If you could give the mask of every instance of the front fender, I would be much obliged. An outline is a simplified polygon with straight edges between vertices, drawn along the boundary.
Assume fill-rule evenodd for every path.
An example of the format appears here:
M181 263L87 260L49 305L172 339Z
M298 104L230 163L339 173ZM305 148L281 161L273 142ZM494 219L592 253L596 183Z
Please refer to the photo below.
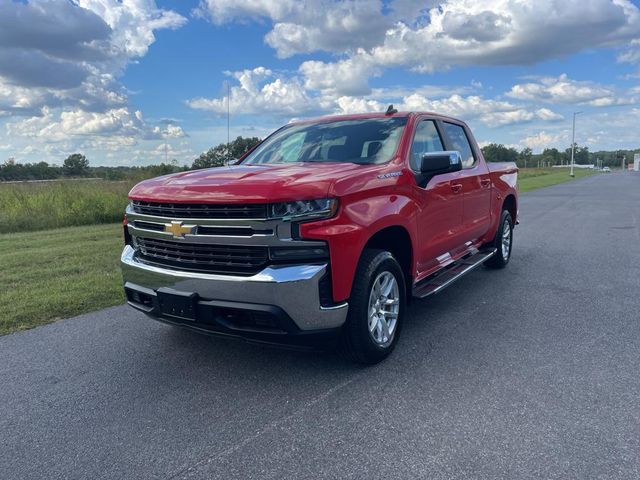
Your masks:
M330 250L333 296L334 301L340 302L348 299L360 256L367 242L378 232L388 227L397 226L405 228L409 234L412 244L415 244L416 234L412 220L415 216L415 204L409 197L392 193L386 193L364 198L354 199L341 207L338 215L332 219L326 221L310 223L301 225L301 235L305 238L323 240L329 243Z

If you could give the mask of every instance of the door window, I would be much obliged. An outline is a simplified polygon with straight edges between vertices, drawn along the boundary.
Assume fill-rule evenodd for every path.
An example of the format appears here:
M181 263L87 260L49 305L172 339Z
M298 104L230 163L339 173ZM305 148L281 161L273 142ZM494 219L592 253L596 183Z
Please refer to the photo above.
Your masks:
M411 149L410 162L411 167L414 171L419 172L421 167L421 160L425 153L444 151L442 143L434 122L431 120L424 120L419 123L416 129Z
M452 148L460 153L462 160L462 168L469 168L473 166L475 162L475 160L471 146L463 127L459 125L443 122L445 133L452 145Z

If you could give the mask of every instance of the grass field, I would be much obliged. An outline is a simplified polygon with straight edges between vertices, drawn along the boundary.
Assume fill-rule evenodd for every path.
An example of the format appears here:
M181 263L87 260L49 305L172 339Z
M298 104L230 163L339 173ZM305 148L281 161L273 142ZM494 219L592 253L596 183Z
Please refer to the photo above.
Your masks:
M0 233L18 229L39 231L0 234L0 331L1 335L119 304L124 301L119 264L119 257L122 247L122 228L120 223L101 225L88 225L92 223L120 221L126 201L126 193L131 186L120 182L100 182L68 185L63 182L59 184L0 185ZM521 172L520 191L524 192L570 180L567 170L547 169L528 169ZM49 226L73 224L87 224L83 226L40 230ZM577 169L576 179L593 173ZM88 209L90 213L82 213L83 209Z
M122 219L127 200L127 194L132 186L132 182L96 181L61 181L59 182L4 184L0 183L0 233L5 233L41 230L80 225L91 225L118 222Z
M520 169L519 174L519 192L522 193L541 188L562 183L571 180L568 169L547 168L543 169L530 168L528 169ZM584 169L575 169L575 180L598 173L597 171Z
M0 335L29 328L56 320L95 310L124 302L119 264L119 256L123 245L121 224L74 227L36 232L0 234L0 264L2 268L0 275Z

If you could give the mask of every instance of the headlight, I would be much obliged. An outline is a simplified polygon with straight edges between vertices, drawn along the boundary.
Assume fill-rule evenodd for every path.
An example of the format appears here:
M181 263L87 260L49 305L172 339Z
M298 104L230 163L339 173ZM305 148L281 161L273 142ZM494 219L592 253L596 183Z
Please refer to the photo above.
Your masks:
M270 206L270 218L296 219L315 218L315 219L328 218L332 217L337 212L338 203L337 199L321 199L317 200L309 200L290 202L277 203Z

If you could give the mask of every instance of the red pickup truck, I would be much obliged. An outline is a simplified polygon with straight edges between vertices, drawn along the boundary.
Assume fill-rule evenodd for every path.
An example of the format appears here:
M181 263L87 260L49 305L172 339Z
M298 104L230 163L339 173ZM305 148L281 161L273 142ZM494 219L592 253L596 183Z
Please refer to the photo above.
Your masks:
M352 360L374 364L390 354L398 340L410 298L435 294L478 265L501 269L509 262L518 210L517 169L513 163L487 164L465 122L432 113L400 113L390 108L387 113L338 116L291 123L274 132L234 165L174 174L141 182L131 190L125 221L125 246L121 260L128 304L158 320L204 332L262 342L314 345L335 339Z

